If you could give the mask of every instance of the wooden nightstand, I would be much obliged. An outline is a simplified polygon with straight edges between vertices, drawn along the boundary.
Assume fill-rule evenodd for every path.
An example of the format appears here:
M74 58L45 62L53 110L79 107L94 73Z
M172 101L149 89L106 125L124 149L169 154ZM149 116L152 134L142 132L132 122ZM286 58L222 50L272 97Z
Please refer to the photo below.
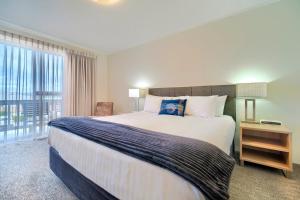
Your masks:
M243 167L245 161L251 162L283 170L286 177L290 171L292 173L292 149L291 151L292 143L292 133L287 127L275 125L258 124L240 123L240 162Z

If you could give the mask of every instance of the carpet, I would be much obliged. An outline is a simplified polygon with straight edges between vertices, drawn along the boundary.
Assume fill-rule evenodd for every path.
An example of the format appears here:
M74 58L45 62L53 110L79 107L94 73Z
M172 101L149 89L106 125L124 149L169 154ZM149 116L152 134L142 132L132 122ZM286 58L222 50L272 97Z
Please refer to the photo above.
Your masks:
M49 156L47 140L41 140L20 142L12 144L4 144L0 145L0 200L76 200L77 198L69 190L53 173L49 168L48 160ZM231 200L283 200L281 199L293 200L300 199L300 166L295 166L293 174L289 179L285 178L279 170L272 169L255 165L246 164L245 167L235 166L232 177L229 191Z

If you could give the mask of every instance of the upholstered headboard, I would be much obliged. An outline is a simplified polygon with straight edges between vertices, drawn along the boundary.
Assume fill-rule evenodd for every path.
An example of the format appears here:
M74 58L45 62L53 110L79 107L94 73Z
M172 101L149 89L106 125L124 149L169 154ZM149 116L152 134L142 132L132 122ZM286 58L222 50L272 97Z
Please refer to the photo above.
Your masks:
M213 86L204 86L182 87L160 88L150 88L149 90L149 94L157 96L199 96L222 95L226 95L228 96L226 102L224 110L224 114L227 115L232 116L235 121L236 119L236 85L217 85Z

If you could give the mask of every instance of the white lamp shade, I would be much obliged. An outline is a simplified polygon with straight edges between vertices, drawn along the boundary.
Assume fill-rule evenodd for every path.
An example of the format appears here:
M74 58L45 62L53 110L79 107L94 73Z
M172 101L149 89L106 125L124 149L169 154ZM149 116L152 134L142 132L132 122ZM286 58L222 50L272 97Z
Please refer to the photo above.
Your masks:
M267 96L267 83L242 83L237 85L237 96L240 97L248 97L259 98L263 98Z
M129 97L136 98L140 98L145 96L145 90L143 89L129 89Z

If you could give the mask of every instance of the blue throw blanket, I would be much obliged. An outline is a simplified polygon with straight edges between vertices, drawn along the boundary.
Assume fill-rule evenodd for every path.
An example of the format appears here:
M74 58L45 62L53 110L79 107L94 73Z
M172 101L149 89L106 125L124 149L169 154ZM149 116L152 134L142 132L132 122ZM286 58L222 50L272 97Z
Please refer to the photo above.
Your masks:
M135 127L80 117L70 117L66 118L61 118L51 121L48 125L67 131L100 144L106 146L123 153L169 170L184 178L194 185L205 195L207 199L216 200L229 199L228 188L231 174L235 164L234 159L212 144L202 141L194 139L177 136L140 129Z

